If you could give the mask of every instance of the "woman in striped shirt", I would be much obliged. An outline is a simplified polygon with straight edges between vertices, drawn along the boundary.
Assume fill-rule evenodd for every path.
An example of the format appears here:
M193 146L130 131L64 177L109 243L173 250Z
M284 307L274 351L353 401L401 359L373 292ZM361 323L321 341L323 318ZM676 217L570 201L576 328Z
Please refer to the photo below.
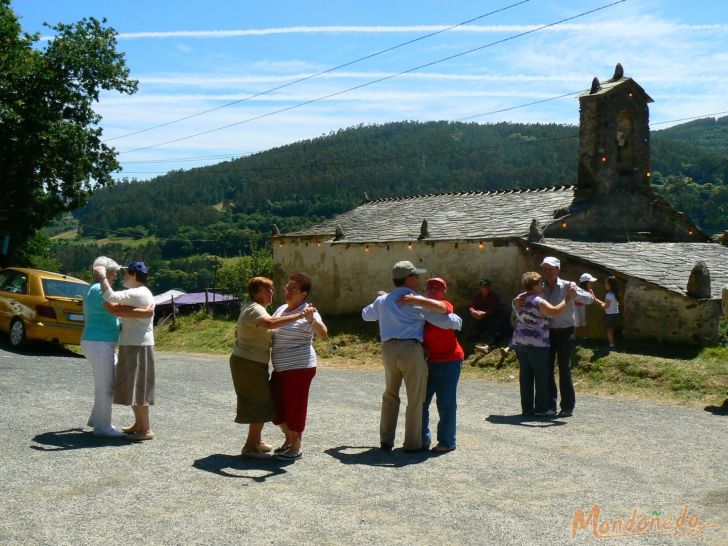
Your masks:
M277 457L287 460L295 460L302 457L301 443L302 435L305 425L310 386L316 372L317 358L311 343L315 334L324 339L327 335L327 329L318 312L314 309L305 318L299 319L273 331L272 356L273 372L271 378L271 386L275 409L275 416L273 423L279 425L285 434L284 444L276 450ZM284 290L285 303L274 312L273 317L283 317L300 312L310 307L306 300L311 290L311 278L305 275L297 273L290 276Z

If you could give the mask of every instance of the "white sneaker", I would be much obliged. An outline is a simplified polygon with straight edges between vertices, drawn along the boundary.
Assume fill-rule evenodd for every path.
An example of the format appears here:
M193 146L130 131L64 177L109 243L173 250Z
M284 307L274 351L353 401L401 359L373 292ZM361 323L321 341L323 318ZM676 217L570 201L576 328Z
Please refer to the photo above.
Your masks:
M99 437L108 437L115 438L126 437L127 435L121 431L112 426L104 429L98 429L94 428L93 435Z

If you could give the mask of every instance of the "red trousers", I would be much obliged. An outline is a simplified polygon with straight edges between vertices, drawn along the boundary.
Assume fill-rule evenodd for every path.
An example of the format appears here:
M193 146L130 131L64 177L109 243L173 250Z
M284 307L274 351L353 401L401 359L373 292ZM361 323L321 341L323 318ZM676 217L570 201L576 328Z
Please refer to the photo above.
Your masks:
M285 423L290 430L297 432L303 432L305 428L310 385L316 373L316 367L311 368L296 369L279 372L273 371L271 378L271 388L275 411L274 424L278 425Z

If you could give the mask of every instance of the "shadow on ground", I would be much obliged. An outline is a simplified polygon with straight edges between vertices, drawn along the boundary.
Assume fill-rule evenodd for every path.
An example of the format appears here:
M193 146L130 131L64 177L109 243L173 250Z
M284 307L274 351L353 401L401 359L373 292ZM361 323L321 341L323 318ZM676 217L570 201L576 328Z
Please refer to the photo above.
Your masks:
M431 458L444 455L447 453L438 453L427 450L420 451L412 453L408 453L401 449L397 449L390 451L384 451L376 447L366 446L341 446L324 450L327 454L344 464L349 464L398 468L415 464L419 464L424 462Z
M718 406L710 405L705 407L704 410L708 412L712 413L716 415L728 415L728 399L726 399L722 405Z
M486 418L486 421L492 424L502 424L520 426L532 428L542 428L565 425L567 422L556 420L555 416L554 418L535 416L525 416L521 414L516 414L514 415L491 415Z
M35 436L32 441L40 445L31 445L29 448L40 451L63 451L67 450L109 447L127 446L133 443L124 438L120 438L102 437L94 436L92 432L84 430L80 428L74 428L65 430L42 433Z
M212 473L223 477L248 479L260 483L264 482L270 478L286 474L285 467L296 462L282 460L271 457L267 459L244 459L240 455L218 454L214 454L195 460L192 467Z
M63 345L47 342L33 341L28 343L28 346L22 349L16 349L11 346L7 334L0 334L0 349L9 353L31 356L44 357L59 357L84 358L84 356L79 350L78 352Z

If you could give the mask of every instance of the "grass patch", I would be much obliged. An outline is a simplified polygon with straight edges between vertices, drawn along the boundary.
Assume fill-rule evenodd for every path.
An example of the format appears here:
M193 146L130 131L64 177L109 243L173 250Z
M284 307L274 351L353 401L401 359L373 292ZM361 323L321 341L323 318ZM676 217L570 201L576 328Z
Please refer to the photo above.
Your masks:
M202 311L194 314L178 317L174 325L170 322L154 330L156 350L180 352L218 354L230 354L235 341L235 332L236 320L230 319L209 318Z
M574 380L577 392L648 399L693 406L712 404L720 405L728 396L728 346L721 346L702 348L659 345L659 354L645 354L648 344L630 344L618 352L607 353L601 344L575 346L572 356ZM324 340L315 339L314 346L323 366L381 369L381 354L377 323L364 322L357 316L324 317L329 330L329 337ZM235 320L231 318L211 318L200 313L179 318L175 325L167 324L155 330L157 350L225 355L230 354L235 340ZM518 384L518 363L513 353L508 356L502 368L494 368L499 356L495 353L487 356L471 355L465 361L463 376L501 383Z
M576 346L572 354L572 372L577 392L612 395L655 400L693 406L712 404L720 405L728 396L728 347L691 348L685 351L695 355L689 358L654 356L633 352L630 346L619 352L606 352L601 346ZM469 374L493 381L517 384L519 368L515 355L510 354L501 369L494 369L498 359L498 355L473 355L466 359L466 368L471 368Z

